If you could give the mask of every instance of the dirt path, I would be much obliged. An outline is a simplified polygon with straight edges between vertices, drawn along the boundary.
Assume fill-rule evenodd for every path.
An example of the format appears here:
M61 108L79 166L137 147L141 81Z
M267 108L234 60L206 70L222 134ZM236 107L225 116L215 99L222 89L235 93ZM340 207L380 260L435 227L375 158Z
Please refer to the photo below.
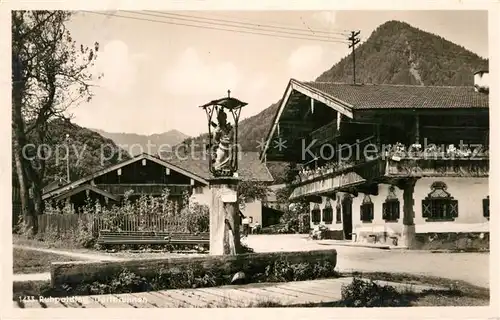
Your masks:
M22 245L13 245L13 247L18 249L29 250L48 253L61 255L70 257L74 259L86 260L103 261L116 261L125 260L122 258L104 255L84 253L74 252L57 249L51 249L35 247L28 246ZM50 272L43 273L19 274L13 274L13 281L41 281L50 280Z
M13 281L17 282L34 281L47 281L51 279L51 276L49 272L44 272L46 273L40 273L20 274L14 274L13 277Z
M86 260L105 261L120 261L125 259L117 257L107 255L95 254L66 251L58 249L51 249L35 247L28 246L22 245L13 245L13 247L25 250L30 250L55 254L66 256L76 259Z
M244 241L257 252L290 251L306 251L332 248L337 251L337 270L341 272L359 271L372 272L406 273L427 275L455 280L462 280L475 285L488 288L490 284L489 273L489 253L433 253L428 251L398 250L386 250L370 248L343 246L332 244L328 245L322 244L318 241L308 240L306 236L300 235L251 235Z

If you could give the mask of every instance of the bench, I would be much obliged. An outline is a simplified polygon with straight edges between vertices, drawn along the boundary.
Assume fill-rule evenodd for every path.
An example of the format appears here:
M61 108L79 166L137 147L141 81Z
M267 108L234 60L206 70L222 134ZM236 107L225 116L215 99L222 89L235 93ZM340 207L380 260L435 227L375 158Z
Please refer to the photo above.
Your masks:
M197 234L193 233L175 233L163 232L141 231L117 231L101 230L96 244L103 245L147 245L145 244L156 245L209 245L209 233L201 233Z

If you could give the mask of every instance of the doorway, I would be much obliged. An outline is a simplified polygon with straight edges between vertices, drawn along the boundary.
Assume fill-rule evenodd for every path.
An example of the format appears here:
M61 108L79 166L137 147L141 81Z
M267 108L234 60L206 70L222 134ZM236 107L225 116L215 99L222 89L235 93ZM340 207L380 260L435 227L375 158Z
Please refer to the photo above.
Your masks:
M342 219L343 227L344 239L348 240L352 240L352 198L349 194L345 194L343 198L342 203Z

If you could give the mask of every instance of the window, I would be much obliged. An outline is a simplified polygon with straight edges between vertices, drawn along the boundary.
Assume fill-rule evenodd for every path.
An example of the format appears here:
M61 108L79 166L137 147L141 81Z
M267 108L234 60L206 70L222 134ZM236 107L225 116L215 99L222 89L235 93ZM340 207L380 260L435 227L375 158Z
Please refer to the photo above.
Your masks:
M321 211L319 207L319 204L316 203L313 208L311 212L311 220L313 223L314 224L319 224L321 220Z
M400 204L399 200L396 195L394 186L390 186L389 188L388 195L384 203L383 204L383 218L386 222L393 221L397 221L400 217Z
M446 191L447 187L445 183L440 181L436 181L431 186L431 191L426 198L422 200L422 213L423 217L428 219L425 221L453 221L458 215L458 201L451 197L451 194Z
M201 187L195 187L195 194L202 194L203 192L203 187L199 186Z
M360 207L360 213L361 217L360 217L362 222L372 222L374 215L374 206L369 195L365 195L363 199L362 203Z
M325 224L331 224L333 221L333 211L332 206L330 200L327 200L327 201L323 210L323 220Z
M490 215L490 200L488 195L487 197L483 199L483 216L489 219Z

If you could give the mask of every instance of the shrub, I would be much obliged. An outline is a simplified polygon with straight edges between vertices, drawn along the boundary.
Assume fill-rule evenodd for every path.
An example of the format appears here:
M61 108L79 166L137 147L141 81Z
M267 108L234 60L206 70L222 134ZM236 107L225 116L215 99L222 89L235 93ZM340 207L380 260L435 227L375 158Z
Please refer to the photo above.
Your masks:
M355 276L350 284L342 286L341 293L343 303L345 307L373 307L396 306L409 306L409 301L405 295L397 291L394 287L387 285L380 285L372 280L368 281L363 280L356 276Z
M329 261L319 262L313 264L304 262L300 263L291 263L287 260L279 260L267 266L264 275L268 281L278 282L295 281L300 281L324 278L337 276L337 272L334 270L334 266Z

